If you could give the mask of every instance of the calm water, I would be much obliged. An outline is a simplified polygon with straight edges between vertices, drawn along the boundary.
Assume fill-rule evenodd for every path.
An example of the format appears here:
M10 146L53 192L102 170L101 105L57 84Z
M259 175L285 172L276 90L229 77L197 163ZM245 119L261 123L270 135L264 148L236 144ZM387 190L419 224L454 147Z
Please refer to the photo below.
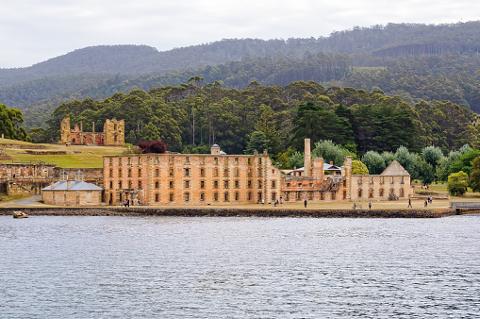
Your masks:
M35 217L24 220L14 220L10 217L0 217L0 318L353 318L480 318L480 215L429 220L391 219L323 219L195 218L58 217Z

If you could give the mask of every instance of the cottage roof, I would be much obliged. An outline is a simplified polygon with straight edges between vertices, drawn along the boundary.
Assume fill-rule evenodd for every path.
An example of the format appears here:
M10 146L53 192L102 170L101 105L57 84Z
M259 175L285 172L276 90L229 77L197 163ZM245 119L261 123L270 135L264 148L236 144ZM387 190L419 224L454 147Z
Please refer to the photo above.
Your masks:
M408 172L398 161L394 160L389 165L381 174L381 175L388 176L410 176L410 174Z
M324 163L323 166L323 170L326 171L341 171L341 168L335 165L330 164L326 163Z
M42 189L42 191L100 191L103 189L102 188L94 184L76 180L71 180L69 181L59 181Z

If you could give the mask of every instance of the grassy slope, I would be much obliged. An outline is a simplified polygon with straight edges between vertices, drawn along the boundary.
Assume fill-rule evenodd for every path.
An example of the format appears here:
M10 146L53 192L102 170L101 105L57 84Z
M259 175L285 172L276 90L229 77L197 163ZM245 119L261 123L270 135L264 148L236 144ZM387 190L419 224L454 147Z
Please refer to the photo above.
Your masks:
M56 165L63 168L100 168L103 166L102 157L108 155L120 155L128 148L124 147L92 146L72 146L66 147L65 145L55 144L39 144L46 147L37 151L45 151L49 150L60 151L66 151L72 154L60 155L38 155L26 154L25 150L25 146L32 145L32 146L39 145L26 142L0 139L0 145L10 145L5 149L5 153L10 156L13 160L4 160L0 162L31 163L39 163L41 162ZM15 145L20 145L24 148L16 148Z

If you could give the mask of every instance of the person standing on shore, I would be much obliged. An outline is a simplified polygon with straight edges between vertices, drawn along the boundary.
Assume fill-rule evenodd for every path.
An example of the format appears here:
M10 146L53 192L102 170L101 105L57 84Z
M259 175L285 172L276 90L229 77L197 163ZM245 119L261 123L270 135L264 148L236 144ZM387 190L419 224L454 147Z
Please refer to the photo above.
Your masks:
M428 202L426 198L424 202L424 207L426 208L428 206Z
M307 199L305 199L304 202L304 208L307 208Z
M370 200L368 204L369 210L373 209L372 208L372 203Z
M408 200L408 208L412 208L412 204L411 199L410 197Z

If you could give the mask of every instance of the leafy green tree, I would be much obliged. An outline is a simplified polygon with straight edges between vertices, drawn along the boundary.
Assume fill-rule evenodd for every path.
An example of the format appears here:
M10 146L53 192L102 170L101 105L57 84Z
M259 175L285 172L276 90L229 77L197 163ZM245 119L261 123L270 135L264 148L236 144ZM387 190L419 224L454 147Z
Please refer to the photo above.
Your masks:
M451 195L456 196L462 196L466 193L468 186L468 174L462 171L458 171L460 172L450 174L448 177L448 190Z
M450 173L452 163L453 163L458 160L458 159L461 155L461 151L451 151L448 155L448 156L442 158L439 162L436 169L436 178L440 181L447 181L448 177Z
M253 154L254 151L262 152L264 150L269 150L270 148L270 142L265 133L261 131L255 131L250 134L249 133L248 140L246 150L247 154Z
M385 151L381 153L381 155L385 162L385 166L388 166L394 159L395 161L395 154L391 152L387 151Z
M442 150L438 147L430 146L426 146L428 147L423 148L421 153L424 160L435 169L440 161L444 156Z
M477 157L473 160L471 173L469 179L469 184L473 191L475 192L479 192L480 190L480 157Z
M288 166L290 168L298 168L303 167L304 163L304 154L300 152L296 151L289 157Z
M357 175L368 175L369 173L369 171L366 165L360 161L358 160L353 160L352 163L352 174Z
M412 149L417 149L421 142L418 134L421 127L420 122L412 107L399 99L391 98L387 98L382 96L372 104L359 104L352 107L353 127L357 145L360 152L365 152L369 150L382 151L386 150L389 151L404 145Z
M354 144L352 127L348 119L337 115L327 104L315 104L311 102L308 102L300 106L293 121L294 126L293 135L293 142L299 149L302 147L304 138L310 138L313 140L331 140L340 144Z
M458 158L458 159L451 163L449 170L450 174L451 173L462 171L468 174L471 173L473 160L479 156L480 156L480 150L470 148L462 153Z
M385 160L378 152L374 151L367 151L362 157L361 161L367 166L368 170L371 174L381 174L386 167Z
M314 157L322 157L326 163L332 161L337 165L342 165L346 157L350 156L354 157L355 155L341 146L336 144L329 140L326 140L315 143L312 153Z
M435 170L432 166L419 156L418 155L416 163L415 164L415 178L417 178L421 180L424 185L427 185L432 183L435 179Z
M21 140L24 140L28 137L23 126L23 115L21 111L13 108L8 108L5 104L0 104L0 135L3 134L5 138Z

